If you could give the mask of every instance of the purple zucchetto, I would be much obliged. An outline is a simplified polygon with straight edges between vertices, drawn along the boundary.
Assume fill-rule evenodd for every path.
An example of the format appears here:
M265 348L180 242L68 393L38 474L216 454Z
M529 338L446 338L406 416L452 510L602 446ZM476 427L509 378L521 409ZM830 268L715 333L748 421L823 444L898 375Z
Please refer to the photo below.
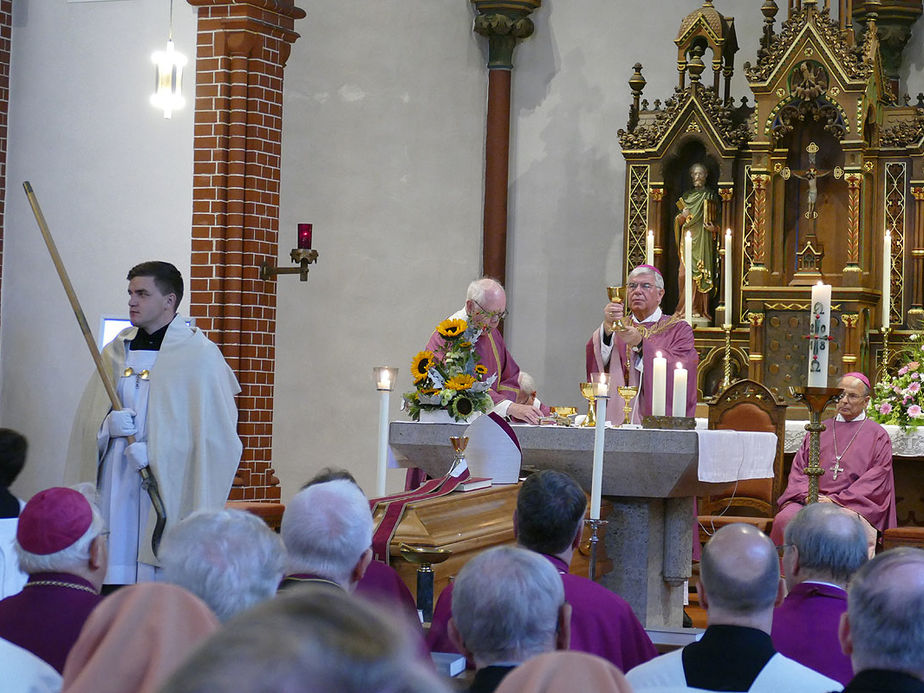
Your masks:
M92 523L93 513L91 506L83 494L73 489L62 487L52 487L38 493L30 499L21 512L19 517L16 538L21 548L30 553L38 555L49 555L63 550L71 546L86 533Z
M864 383L867 389L871 389L870 381L865 374L858 372L850 372L845 374L841 377L852 377L857 379Z

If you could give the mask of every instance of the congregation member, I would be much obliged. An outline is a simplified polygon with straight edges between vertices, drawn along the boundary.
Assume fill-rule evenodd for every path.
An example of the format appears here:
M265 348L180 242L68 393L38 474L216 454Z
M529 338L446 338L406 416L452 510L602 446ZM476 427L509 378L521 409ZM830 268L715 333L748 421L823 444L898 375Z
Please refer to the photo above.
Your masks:
M284 511L281 526L281 536L287 552L287 566L281 589L286 589L298 584L317 584L336 590L353 592L372 561L372 543L373 522L367 499L359 488L351 481L340 479L308 486L293 497Z
M884 427L868 418L865 413L870 400L870 382L862 373L853 372L842 376L837 386L845 391L837 402L837 416L823 422L826 428L821 432L819 464L826 470L819 478L819 501L834 503L858 514L866 527L869 552L873 556L878 532L897 525L891 441ZM793 461L786 488L778 500L779 509L773 521L771 537L776 545L782 544L785 526L807 502L809 481L804 469L809 461L810 436L807 434Z
M570 607L566 601L563 586L555 568L540 555L517 547L503 546L487 550L466 563L455 580L452 598L452 615L448 624L449 633L461 653L474 660L476 671L468 693L493 693L505 676L515 667L534 656L557 649L568 649L570 638Z
M222 622L260 602L274 596L285 571L285 550L280 537L257 516L241 510L226 509L214 511L198 511L172 527L164 536L159 555L163 571L162 580L183 587L203 600Z
M63 678L52 666L29 651L0 638L0 672L15 672L15 676L4 676L2 687L3 693L60 693Z
M700 567L701 573L697 588L700 602L706 610L708 626L701 639L683 648L658 657L628 672L627 677L634 690L641 691L663 687L685 687L715 691L747 691L775 693L787 690L797 690L803 693L825 693L842 689L839 683L776 652L770 636L774 606L782 600L783 591L776 549L768 537L751 525L736 523L720 528L704 547Z
M404 611L412 622L419 623L419 619L416 604L410 591L393 567L381 561L372 560L367 567L366 572L356 585L356 593L390 608L398 608ZM328 467L323 469L304 485L303 489L316 485L339 479L349 481L362 491L349 471Z
M596 656L582 652L568 651L555 651L536 656L512 671L501 683L496 693L561 693L565 691L604 693L632 693L632 689L622 672L609 662Z
M594 331L586 346L586 369L588 380L593 372L609 372L611 390L626 384L640 387L633 404L633 422L638 423L652 412L653 374L654 369L653 360L659 351L667 363L668 371L672 371L679 362L690 373L696 373L699 360L694 344L694 335L691 327L681 316L664 314L660 304L664 294L664 282L660 271L652 266L643 264L634 268L628 275L626 306L619 302L609 302L605 307L602 325ZM697 399L695 377L688 380L685 412L666 411L667 416L694 416ZM612 404L607 408L608 419L616 423L622 423L623 399L613 396L618 405ZM666 403L673 402L673 377L667 377Z
M484 277L469 283L464 308L452 315L448 319L462 319L482 331L475 342L475 350L482 364L487 368L487 376L496 375L496 379L489 392L494 404L494 410L499 416L538 425L541 414L549 411L516 401L520 389L518 377L520 369L507 348L502 335L496 328L507 315L507 299L503 286L494 279ZM442 336L434 332L427 345L426 350L437 353L444 343Z
M29 577L21 592L0 601L0 637L33 653L59 672L63 671L65 661L90 613L101 601L99 593L107 567L107 544L101 512L80 492L70 488L55 487L38 492L26 505L20 515L16 538L16 551L20 565Z
M845 693L924 693L924 550L907 546L882 552L858 570L848 590L848 609L841 622L840 639L844 652L850 656L855 675L844 689Z
M397 693L449 693L449 687L417 658L414 643L385 611L371 603L338 590L315 584L292 590L235 617L193 653L163 686L160 693L211 693L229 691L252 693L368 693L390 691Z
M70 452L67 474L98 484L102 514L110 530L110 565L105 584L127 584L155 578L157 562L152 544L156 518L139 471L148 466L158 484L169 526L197 510L224 508L243 448L237 433L237 410L234 398L241 388L217 346L176 312L184 293L183 279L177 268L167 262L151 261L134 266L127 275L129 316L132 326L121 331L102 351L103 365L114 383L123 408L114 410L99 378L95 375L82 400L75 429L81 443Z
M127 586L106 597L89 617L64 666L62 692L68 693L155 693L196 647L219 628L218 619L205 603L186 590L176 585L152 582Z
M771 635L774 646L778 652L845 685L851 679L853 672L849 658L839 648L838 629L841 616L847 609L847 585L851 577L867 560L867 541L863 526L856 515L833 504L814 503L804 507L786 527L782 563L788 595L774 611Z
M542 470L527 476L518 494L514 526L519 546L539 554L554 567L564 588L566 599L572 608L570 649L587 652L605 658L624 672L655 657L657 652L649 637L628 603L615 593L584 577L568 573L572 557L581 540L587 497L575 480L565 473L555 470ZM448 635L447 624L454 611L453 584L449 584L441 593L436 605L427 641L432 652L457 651Z
M19 592L28 577L20 569L15 553L15 536L19 514L25 503L12 494L10 487L24 467L28 445L25 437L12 429L0 428L0 599Z

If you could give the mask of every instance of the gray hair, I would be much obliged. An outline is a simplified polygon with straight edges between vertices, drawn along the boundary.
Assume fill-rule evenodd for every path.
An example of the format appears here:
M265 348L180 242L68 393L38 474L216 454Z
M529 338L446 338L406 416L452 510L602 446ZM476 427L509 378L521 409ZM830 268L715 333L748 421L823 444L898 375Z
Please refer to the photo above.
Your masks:
M97 504L96 488L90 483L82 483L71 487L85 496L90 506L92 514L91 524L82 536L70 546L57 552L49 554L36 554L25 550L20 546L18 541L15 542L15 550L21 570L28 574L44 572L62 572L67 573L86 565L90 558L90 548L93 541L104 532L105 523Z
M800 569L804 569L815 577L827 578L843 584L867 561L868 555L867 541L864 527L856 515L832 503L815 503L804 506L784 530L785 543L795 546L798 550Z
M468 286L465 299L474 301L482 305L485 301L486 295L489 289L497 289L503 292L503 286L496 280L489 277L482 277L471 282Z
M224 509L225 510L195 512L171 528L164 536L158 557L163 568L163 580L185 588L203 600L223 622L240 612L274 595L283 576L285 567L285 551L281 539L258 517L242 510Z
M525 392L530 393L535 392L537 388L533 377L528 373L521 370L518 376L518 387Z
M349 587L351 573L365 551L371 547L373 522L368 500L354 482L342 479L309 486L294 496L285 510L281 526L282 539L288 552L288 572L307 572L329 579L345 587Z
M664 290L664 282L663 277L659 272L653 271L649 268L644 266L637 266L628 274L627 283L632 280L643 274L649 274L653 276L655 285L658 289Z
M848 591L848 617L853 648L852 659L854 671L859 672L868 669L881 669L903 671L921 677L924 673L922 658L924 651L924 550L910 547L902 547L883 552L872 559L857 571Z
M304 585L293 589L233 619L192 654L160 689L161 693L211 693L215 691L241 690L250 693L369 693L449 693L449 688L425 665L399 619L391 618L379 607L336 589L317 585Z
M706 589L710 605L734 614L745 615L757 614L773 607L778 593L780 572L777 552L769 538L751 525L736 523L720 528L703 548L700 570L702 582ZM763 553L759 558L754 555Z
M560 608L564 602L564 590L561 578L549 560L539 554L518 547L502 546L481 553L465 565L454 582L452 597L452 617L467 649L471 651L479 666L500 662L521 662L535 655L554 649Z

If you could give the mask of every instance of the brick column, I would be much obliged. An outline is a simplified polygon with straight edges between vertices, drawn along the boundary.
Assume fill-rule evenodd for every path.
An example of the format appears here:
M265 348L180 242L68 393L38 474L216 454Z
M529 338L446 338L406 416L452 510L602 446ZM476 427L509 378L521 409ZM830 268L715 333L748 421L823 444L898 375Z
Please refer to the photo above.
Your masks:
M194 135L194 163L190 311L196 322L219 345L241 384L238 430L245 448L230 500L276 501L280 498L279 482L271 466L276 322L276 280L262 281L258 275L262 261L277 263L283 72L292 44L300 36L294 32L294 21L305 17L305 12L294 6L293 0L187 0L198 9Z
M11 41L12 0L0 0L0 284L2 284L3 236L5 225L5 202L7 147L7 139L9 104L9 81L10 75Z

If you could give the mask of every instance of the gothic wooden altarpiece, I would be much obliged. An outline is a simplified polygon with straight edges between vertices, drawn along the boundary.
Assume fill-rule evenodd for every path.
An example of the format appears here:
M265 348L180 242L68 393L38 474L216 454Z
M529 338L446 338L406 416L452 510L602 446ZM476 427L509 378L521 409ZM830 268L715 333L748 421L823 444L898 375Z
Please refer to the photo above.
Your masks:
M665 102L640 100L645 83L638 63L629 82L633 97L628 126L618 134L627 163L625 255L626 268L644 262L647 230L655 231L655 262L666 278L665 309L672 310L680 297L675 219L694 163L705 165L716 208L715 289L710 304L712 320L696 320L694 329L701 362L697 383L703 397L715 394L723 376L724 322L732 324L732 377L751 377L787 398L789 386L805 385L810 286L820 279L833 286L829 381L832 385L840 374L854 369L872 373L881 366L882 272L890 276L890 353L894 355L924 318L924 97L898 99L897 71L907 31L921 13L921 0L834 0L790 0L780 27L775 29L778 6L773 0L763 2L764 27L756 62L743 67L755 103L734 102L730 89L738 45L733 18L724 16L708 0L683 20L677 37L679 85ZM727 227L733 231L733 306L724 306L719 243ZM884 230L891 231L891 264L883 268Z

